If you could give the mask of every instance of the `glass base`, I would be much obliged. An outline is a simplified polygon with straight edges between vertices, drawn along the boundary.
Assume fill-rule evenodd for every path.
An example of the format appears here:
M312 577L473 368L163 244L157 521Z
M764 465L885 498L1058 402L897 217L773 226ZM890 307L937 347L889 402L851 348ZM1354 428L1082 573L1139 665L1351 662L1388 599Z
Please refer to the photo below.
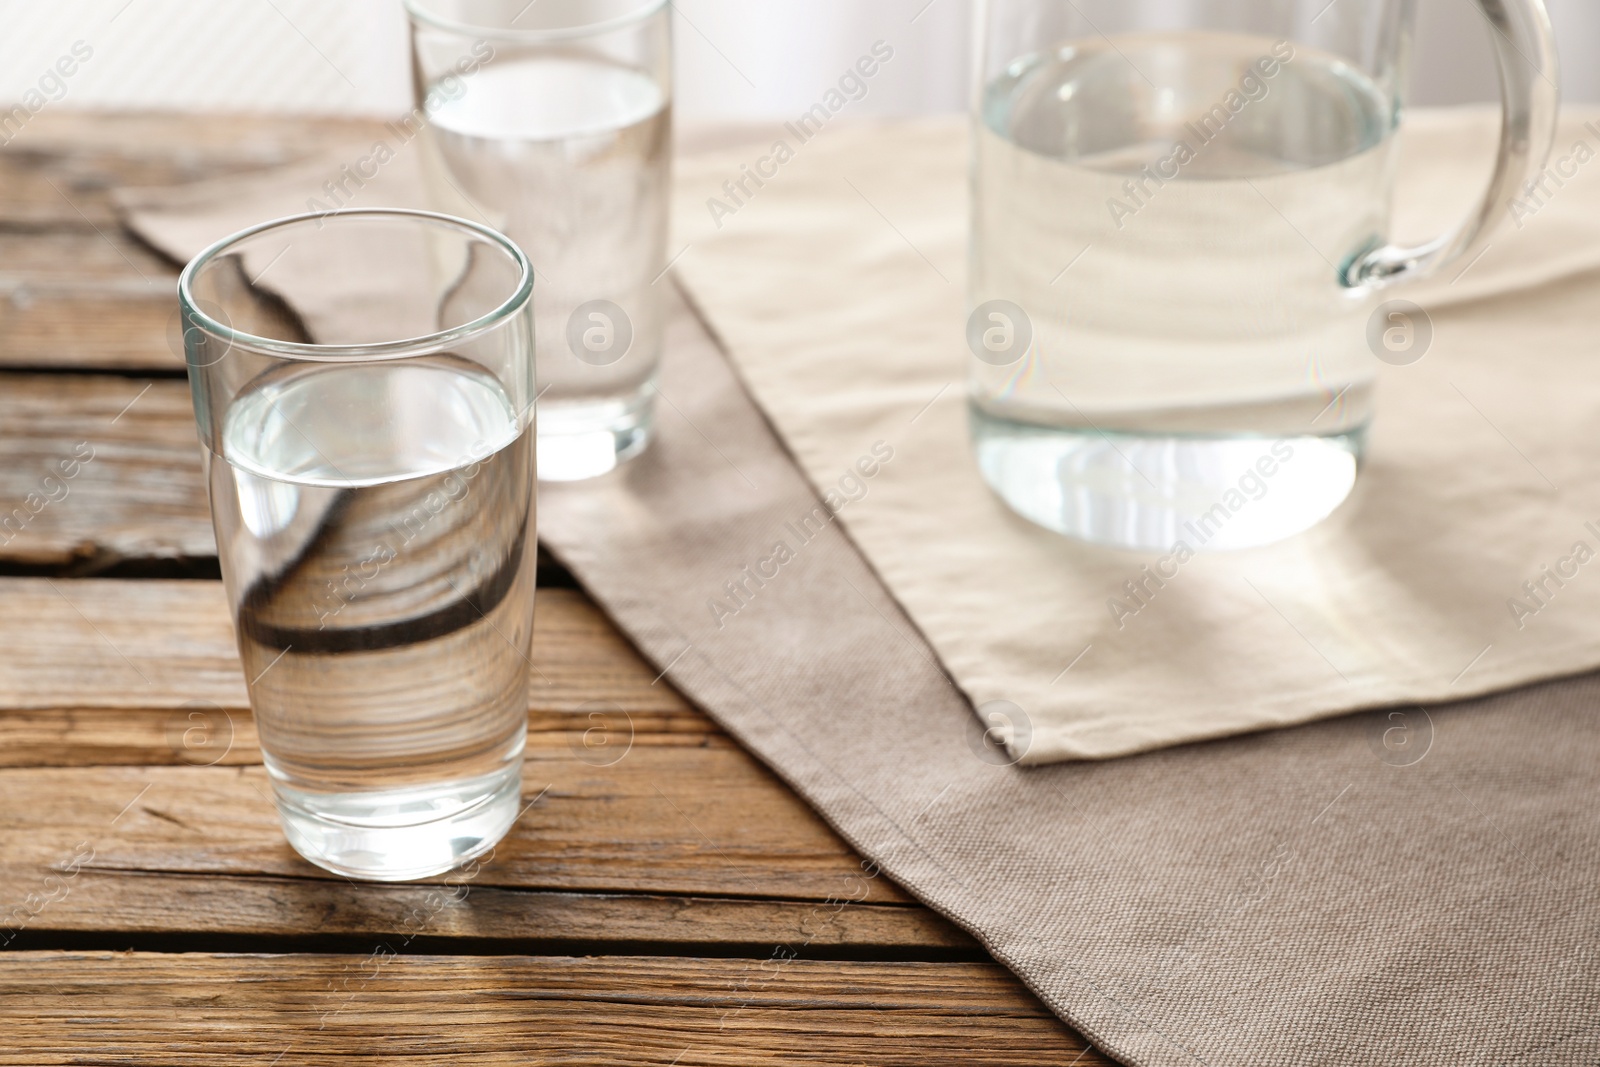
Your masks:
M553 482L580 481L604 475L641 453L648 447L652 431L654 390L649 388L626 400L540 402L538 413L537 469L539 480Z
M971 413L974 451L984 479L1016 513L1044 528L1090 543L1143 551L1168 551L1181 541L1194 551L1243 548L1268 544L1298 534L1327 518L1353 490L1365 445L1365 427L1329 436L1173 436L1066 430L998 419L974 408Z
M513 766L500 774L424 788L344 794L308 794L275 783L278 809L287 839L301 856L320 867L351 878L390 882L407 881L444 873L489 851L513 825L521 809L521 767Z

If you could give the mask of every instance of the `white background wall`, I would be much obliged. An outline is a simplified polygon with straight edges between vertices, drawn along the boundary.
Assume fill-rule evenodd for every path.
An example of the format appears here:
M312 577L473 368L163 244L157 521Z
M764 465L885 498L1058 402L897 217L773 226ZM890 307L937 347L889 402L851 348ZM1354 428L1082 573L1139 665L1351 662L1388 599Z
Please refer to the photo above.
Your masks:
M94 47L94 55L70 81L62 106L131 108L260 109L388 114L402 109L408 96L405 27L398 0L0 0L0 100L16 101L78 39ZM887 114L960 109L966 98L970 0L678 0L679 109L683 120L789 115L804 109L879 37L893 44L897 53L857 112ZM1484 21L1472 0L1421 0L1415 103L1454 103L1493 99L1496 91ZM1571 101L1600 102L1600 0L1548 0L1563 50L1565 91Z

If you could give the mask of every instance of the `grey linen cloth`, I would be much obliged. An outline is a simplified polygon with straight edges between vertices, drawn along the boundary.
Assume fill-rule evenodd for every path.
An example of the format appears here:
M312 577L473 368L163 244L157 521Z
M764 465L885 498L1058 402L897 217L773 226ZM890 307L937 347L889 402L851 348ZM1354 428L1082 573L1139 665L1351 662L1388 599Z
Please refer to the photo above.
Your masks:
M1557 683L1446 708L1382 712L1101 763L1019 768L989 740L923 640L836 525L819 532L720 629L703 605L814 506L816 498L695 320L679 315L672 329L657 443L637 462L599 483L541 488L542 536L641 648L678 686L808 799L849 841L925 902L967 928L1096 1047L1139 1067L1371 1064L1375 1067L1600 1063L1600 733L1594 715L1600 678Z
M984 731L920 635L836 523L803 524L818 498L698 320L681 303L672 316L655 443L646 455L597 482L541 487L541 536L649 659L898 883L973 933L1053 1009L1108 1055L1139 1067L1586 1065L1600 1064L1600 772L1600 733L1593 714L1600 680L1590 676L1445 707L1384 711L1105 762L1021 768ZM132 228L179 260L232 229L295 209L330 161L281 175L124 196ZM735 618L715 618L705 606L733 581L748 591ZM362 203L414 203L413 192L391 176L388 193L369 190ZM780 538L796 546L780 564L768 563ZM865 448L864 470L884 461Z

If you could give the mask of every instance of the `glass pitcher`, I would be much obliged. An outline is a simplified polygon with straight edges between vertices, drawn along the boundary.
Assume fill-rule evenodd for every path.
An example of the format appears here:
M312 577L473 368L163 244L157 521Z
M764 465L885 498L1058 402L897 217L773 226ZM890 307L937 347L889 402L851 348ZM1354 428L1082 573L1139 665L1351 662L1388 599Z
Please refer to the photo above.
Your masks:
M1095 543L1145 550L1232 548L1268 543L1304 530L1331 514L1355 485L1372 416L1378 343L1420 327L1401 309L1369 331L1383 291L1476 253L1526 181L1545 166L1559 103L1554 39L1542 0L1479 0L1495 45L1503 90L1503 131L1494 175L1480 207L1453 232L1419 247L1397 247L1388 237L1396 155L1415 9L1413 0L988 0L982 10L975 135L969 319L971 428L983 477L1014 510L1043 527Z

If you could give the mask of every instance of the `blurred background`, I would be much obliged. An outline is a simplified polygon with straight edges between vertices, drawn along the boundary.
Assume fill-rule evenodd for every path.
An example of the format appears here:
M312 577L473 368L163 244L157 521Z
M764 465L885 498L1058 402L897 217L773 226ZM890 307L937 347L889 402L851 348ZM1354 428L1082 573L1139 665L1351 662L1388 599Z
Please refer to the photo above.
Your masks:
M79 40L93 50L51 107L260 110L389 115L410 107L405 20L397 0L0 0L0 101L17 102ZM970 0L679 0L677 5L679 122L791 117L807 108L877 39L888 41L897 52L855 113L902 114L959 110L966 104ZM1497 96L1486 23L1474 0L1421 0L1413 103L1454 104L1493 100ZM1562 49L1564 90L1570 102L1600 102L1600 1L1548 0Z

